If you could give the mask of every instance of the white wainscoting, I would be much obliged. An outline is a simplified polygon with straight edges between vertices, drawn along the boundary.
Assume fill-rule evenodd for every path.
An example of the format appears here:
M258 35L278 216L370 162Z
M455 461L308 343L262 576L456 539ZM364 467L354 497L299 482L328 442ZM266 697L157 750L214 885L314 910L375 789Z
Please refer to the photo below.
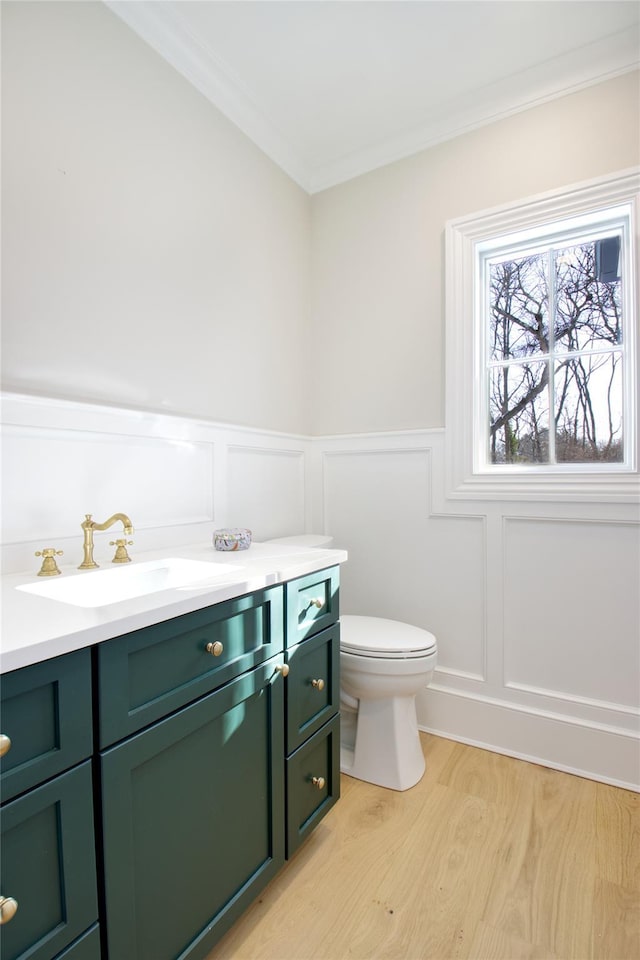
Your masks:
M305 530L305 451L234 445L227 447L228 472L227 521L229 526L247 526L256 532L256 539L268 539L282 535L282 531L293 533Z
M342 573L341 609L346 613L369 614L406 620L431 630L438 638L439 662L432 685L418 698L418 718L423 729L518 757L634 789L640 789L640 610L637 599L640 580L640 530L635 506L628 504L517 503L447 500L444 494L445 430L435 430L379 435L325 438L314 440L315 496L322 506L315 518L351 556Z
M349 561L342 569L342 611L408 620L437 634L440 661L432 685L418 697L418 719L424 730L632 789L640 788L639 631L640 533L636 508L628 504L467 502L445 498L444 429L313 439L172 416L40 398L5 395L3 402L3 572L37 569L34 551L48 545L65 550L65 561L82 560L81 520L90 512L101 522L117 510L129 514L136 528L130 553L206 540L217 526L250 526L256 541L303 531L332 533L338 546L349 550ZM111 559L113 530L96 535L96 557L100 563Z
M130 555L163 546L172 547L211 538L214 529L225 526L250 527L256 540L295 533L305 528L310 512L307 491L309 439L189 419L43 398L5 395L2 403L3 439L2 486L2 560L4 573L39 568L33 552L47 545L64 550L66 563L74 557L82 561L82 536L80 524L88 512L100 523L117 511L131 517L135 530ZM115 527L95 536L95 557L101 563L111 559Z

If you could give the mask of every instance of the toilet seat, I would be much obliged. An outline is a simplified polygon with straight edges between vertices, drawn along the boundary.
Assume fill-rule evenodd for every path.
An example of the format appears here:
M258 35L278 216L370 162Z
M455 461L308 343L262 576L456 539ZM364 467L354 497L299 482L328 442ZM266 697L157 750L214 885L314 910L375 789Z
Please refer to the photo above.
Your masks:
M341 651L354 656L393 660L401 660L422 658L434 652L436 645L436 639L433 634L418 627L398 621L372 617L347 615L341 618L341 634L340 645Z

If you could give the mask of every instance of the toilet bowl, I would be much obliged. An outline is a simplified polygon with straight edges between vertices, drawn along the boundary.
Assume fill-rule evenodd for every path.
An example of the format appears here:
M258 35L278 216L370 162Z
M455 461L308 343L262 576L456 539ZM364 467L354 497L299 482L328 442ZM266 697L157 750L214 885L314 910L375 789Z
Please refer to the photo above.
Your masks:
M428 631L402 622L380 618L344 615L341 619L340 659L341 675L341 712L343 719L341 735L341 771L349 775L382 786L401 791L414 786L423 776L425 765L418 729L415 704L416 695L431 681L437 658L436 638Z
M375 617L344 615L340 617L341 721L340 769L343 773L377 785L401 791L417 784L426 769L418 730L415 702L416 696L431 680L437 659L436 638L426 630L398 621ZM268 542L292 546L330 548L333 538L326 536L305 535L279 538Z

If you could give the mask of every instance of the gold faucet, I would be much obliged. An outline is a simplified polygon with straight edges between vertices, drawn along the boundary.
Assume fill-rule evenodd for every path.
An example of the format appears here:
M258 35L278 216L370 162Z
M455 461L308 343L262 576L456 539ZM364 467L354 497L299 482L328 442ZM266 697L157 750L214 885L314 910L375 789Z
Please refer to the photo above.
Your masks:
M133 533L133 527L129 518L124 513L116 513L103 523L96 523L92 518L91 514L85 515L85 520L82 522L81 527L84 533L84 559L78 569L88 569L95 568L100 565L94 561L93 552L94 546L93 537L94 531L104 531L118 521L122 522L125 535L129 535Z

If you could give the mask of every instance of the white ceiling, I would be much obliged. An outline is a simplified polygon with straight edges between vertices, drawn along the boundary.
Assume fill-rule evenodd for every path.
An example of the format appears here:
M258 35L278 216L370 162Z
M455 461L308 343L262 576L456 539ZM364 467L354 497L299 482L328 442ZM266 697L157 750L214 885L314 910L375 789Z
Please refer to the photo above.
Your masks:
M107 0L107 5L205 95L301 186L313 193L491 121L630 70L640 65L640 3L635 0L263 0L165 0L149 2Z

